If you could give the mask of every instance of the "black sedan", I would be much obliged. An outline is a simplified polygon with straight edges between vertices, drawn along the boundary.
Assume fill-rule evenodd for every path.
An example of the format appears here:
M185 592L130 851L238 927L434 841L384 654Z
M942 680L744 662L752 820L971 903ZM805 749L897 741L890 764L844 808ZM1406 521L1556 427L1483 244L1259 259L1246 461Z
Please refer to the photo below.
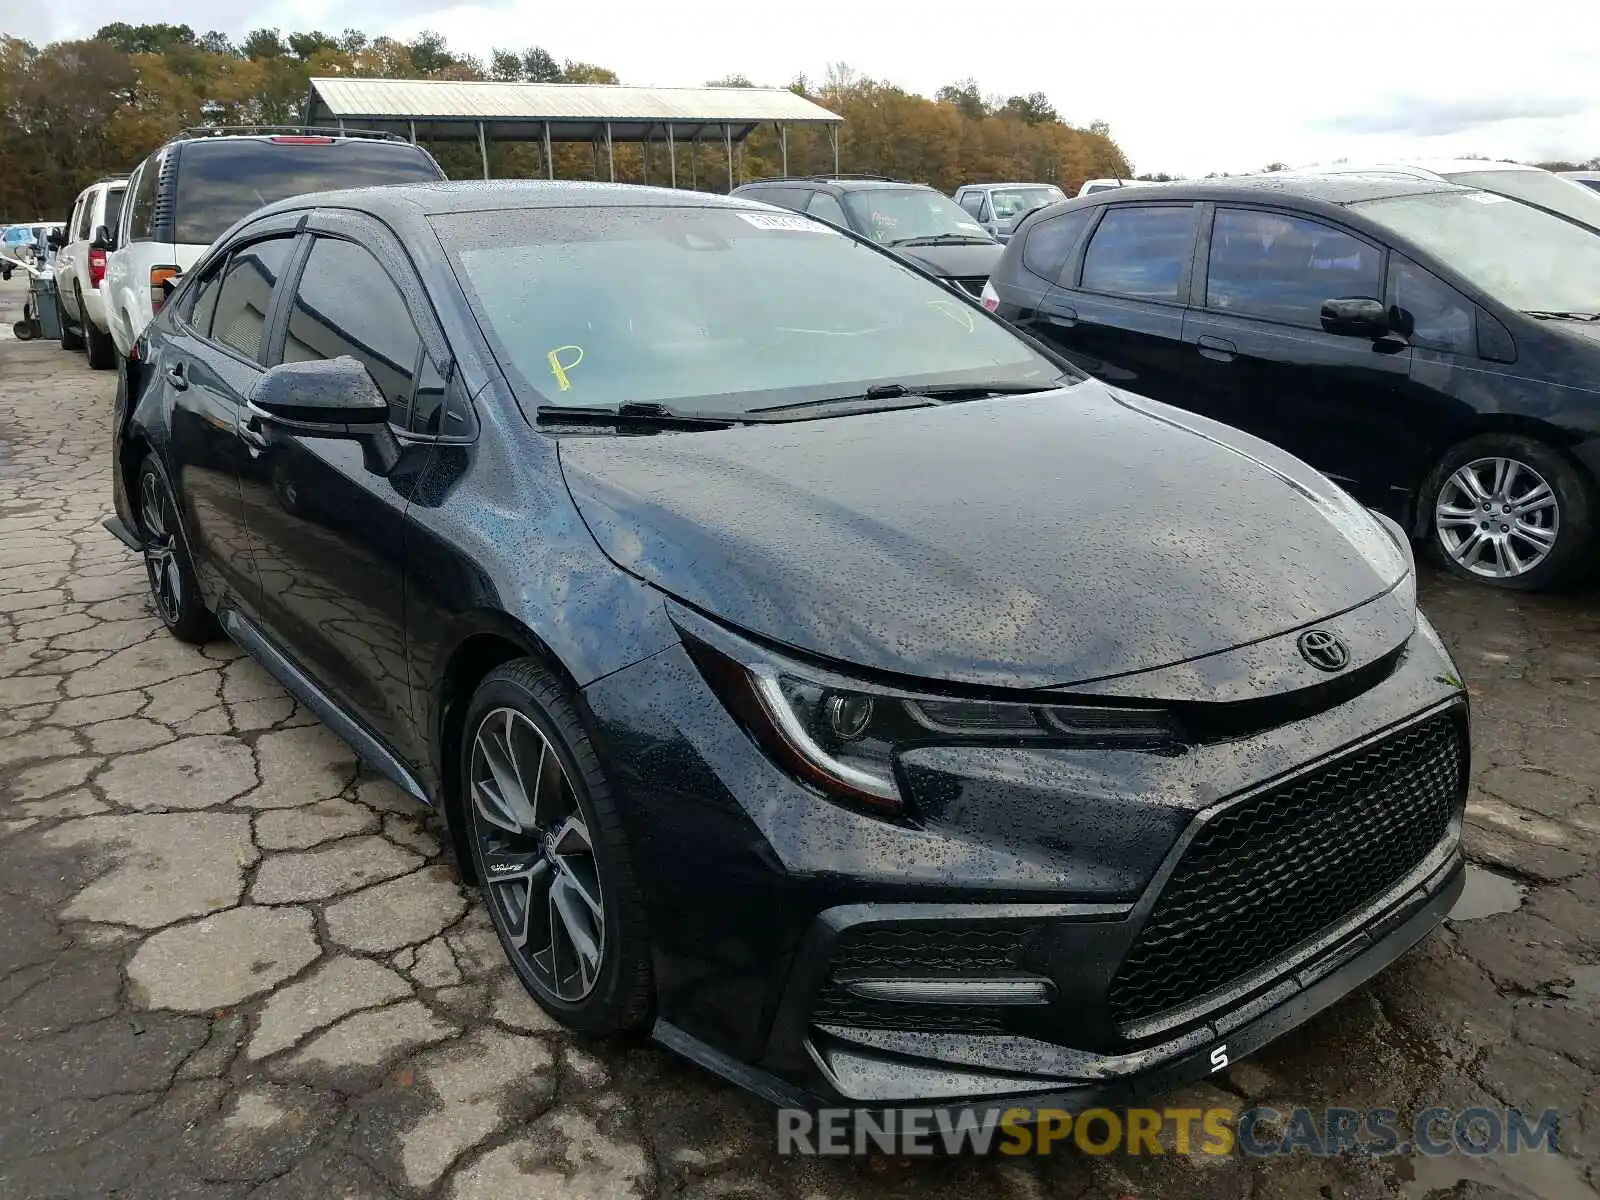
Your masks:
M226 631L386 776L445 815L463 874L478 883L512 966L537 1002L572 1030L643 1031L727 1077L774 1097L875 1108L927 1101L958 1107L1024 1096L1076 1106L1203 1075L1260 1046L1369 978L1437 925L1459 891L1468 746L1465 691L1416 601L1407 540L1311 469L1256 438L1097 383L900 260L846 232L736 199L629 187L512 183L401 187L303 197L261 210L218 241L147 330L115 406L114 532L142 550L161 619L183 641Z
M1600 507L1600 237L1566 219L1491 192L1388 175L1278 175L1120 190L1037 211L1011 239L983 302L1106 382L1221 420L1278 444L1334 478L1364 502L1392 516L1451 572L1470 581L1525 591L1561 585L1593 567Z

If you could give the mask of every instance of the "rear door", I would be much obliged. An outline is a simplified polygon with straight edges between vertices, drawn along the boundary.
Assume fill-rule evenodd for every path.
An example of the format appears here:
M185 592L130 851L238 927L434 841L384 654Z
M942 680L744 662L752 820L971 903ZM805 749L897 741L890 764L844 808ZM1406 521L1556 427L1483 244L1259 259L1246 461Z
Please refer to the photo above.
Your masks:
M432 445L414 434L435 417L443 385L443 343L404 250L384 227L353 214L323 213L311 222L316 235L274 340L273 361L303 362L349 355L364 365L390 404L391 423L404 446L400 464L386 477L368 468L358 442L305 436L245 423L251 458L242 480L252 543L260 569L262 623L268 635L352 715L401 755L415 760L406 656L404 553L408 488L425 466Z
M1191 203L1115 204L1105 205L1083 251L1069 262L1064 282L1043 297L1033 329L1082 369L1110 384L1165 402L1182 403L1187 384L1180 369L1184 310L1192 270L1200 205Z
M1209 247L1183 330L1184 372L1191 384L1186 406L1272 441L1339 481L1367 504L1387 502L1383 442L1397 435L1412 352L1400 337L1375 340L1327 333L1319 320L1323 301L1336 298L1384 298L1385 248L1331 222L1285 211L1229 205L1217 207L1210 223Z

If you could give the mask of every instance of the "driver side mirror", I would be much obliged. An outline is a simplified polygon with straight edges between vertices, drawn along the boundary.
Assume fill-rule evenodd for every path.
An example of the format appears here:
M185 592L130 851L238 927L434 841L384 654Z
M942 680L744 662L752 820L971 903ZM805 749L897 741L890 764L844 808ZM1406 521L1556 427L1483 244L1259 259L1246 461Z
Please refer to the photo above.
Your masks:
M115 249L114 238L107 226L101 225L95 228L91 237L90 248L108 251Z
M1320 320L1323 330L1334 335L1369 338L1376 341L1391 332L1389 313L1381 301L1369 298L1336 298L1327 300L1321 305Z
M258 381L248 400L249 419L266 433L275 430L300 436L352 440L361 444L366 468L386 477L397 464L402 450L389 423L389 404L364 365L350 356L341 356L333 359L279 364L270 368Z

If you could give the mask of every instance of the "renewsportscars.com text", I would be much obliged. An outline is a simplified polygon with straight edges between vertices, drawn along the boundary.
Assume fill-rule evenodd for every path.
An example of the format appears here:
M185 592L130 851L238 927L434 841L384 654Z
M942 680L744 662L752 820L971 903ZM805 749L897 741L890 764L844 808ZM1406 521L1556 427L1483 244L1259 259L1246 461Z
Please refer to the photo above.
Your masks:
M1223 1108L1089 1109L1077 1114L1061 1109L1011 1107L985 1110L903 1109L868 1114L847 1109L782 1109L778 1111L777 1150L782 1155L1046 1155L1071 1149L1093 1155L1234 1154L1263 1158L1301 1153L1318 1157L1345 1154L1384 1156L1556 1152L1560 1120L1557 1111L1549 1108L1535 1116L1514 1108L1425 1109L1404 1122L1396 1109Z

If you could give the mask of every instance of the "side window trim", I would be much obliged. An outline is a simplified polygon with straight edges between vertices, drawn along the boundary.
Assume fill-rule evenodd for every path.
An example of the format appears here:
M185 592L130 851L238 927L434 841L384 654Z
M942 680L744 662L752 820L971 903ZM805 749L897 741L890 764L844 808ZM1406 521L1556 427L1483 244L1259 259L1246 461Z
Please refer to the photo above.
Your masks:
M255 358L249 357L236 348L215 338L210 330L204 335L184 321L185 328L209 347L227 355L237 361L264 371L267 366L267 350L275 327L276 315L282 306L286 280L290 278L297 262L303 255L303 248L297 244L291 249L288 261L282 274L274 285L273 296L264 320L261 347ZM304 235L298 234L293 230L276 229L230 243L219 256L218 272L225 275L233 259L239 252L268 241L304 239ZM215 314L213 310L213 330Z
M1268 213L1316 225L1351 238L1376 251L1378 255L1379 300L1388 294L1390 250L1387 246L1350 226L1335 222L1321 215L1283 207L1243 202L1231 202L1213 206L1207 219L1206 240L1203 266L1206 277L1192 306L1210 314L1257 322L1280 328L1322 333L1321 324L1283 320L1258 314L1210 307L1208 294L1211 238L1217 213L1224 210L1233 211Z

